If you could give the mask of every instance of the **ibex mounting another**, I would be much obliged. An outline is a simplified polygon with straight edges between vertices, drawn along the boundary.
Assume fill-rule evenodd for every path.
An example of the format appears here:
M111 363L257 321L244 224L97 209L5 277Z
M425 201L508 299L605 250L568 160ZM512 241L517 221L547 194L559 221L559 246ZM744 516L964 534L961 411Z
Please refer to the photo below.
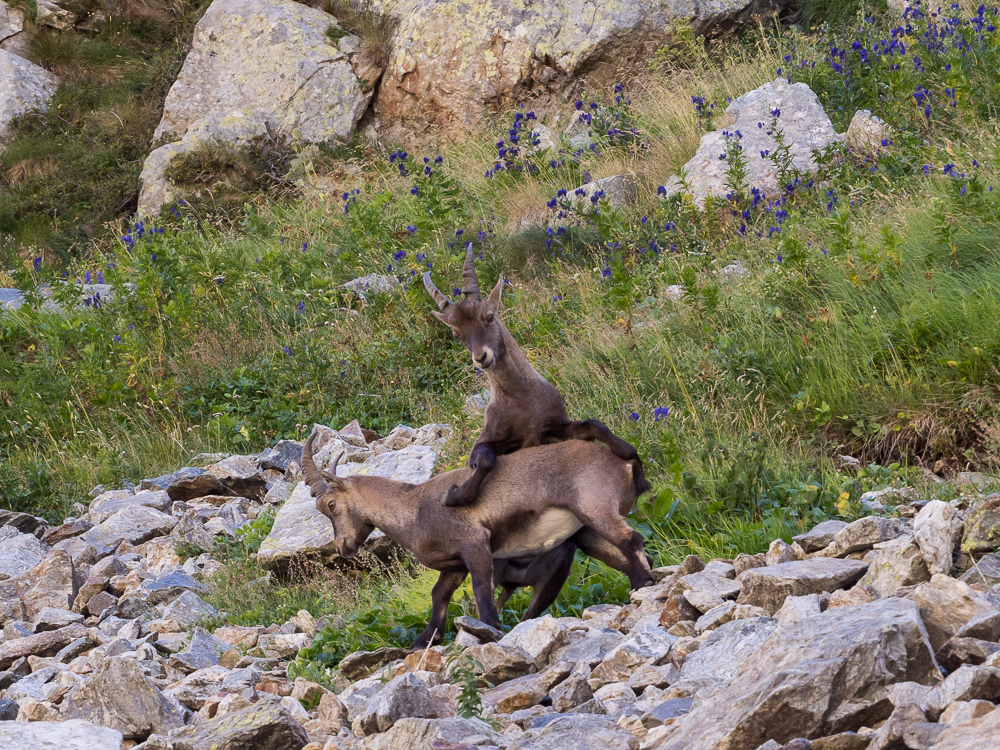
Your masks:
M601 441L621 460L635 462L639 477L643 476L641 461L635 448L614 434L599 420L573 421L569 419L560 392L534 369L499 317L503 280L502 276L486 300L481 298L475 266L474 253L470 242L463 270L462 301L453 304L433 283L430 271L423 276L424 284L441 311L433 312L471 352L474 364L484 372L490 385L490 401L486 408L484 427L472 449L468 464L474 471L461 486L451 486L440 500L445 506L463 506L472 503L478 495L483 482L496 465L497 457L525 448L570 440Z
M320 511L332 522L338 554L350 559L375 528L411 552L421 564L441 572L432 592L432 614L427 628L413 644L418 649L443 635L447 608L453 594L470 573L480 619L497 629L501 625L494 597L494 559L520 559L547 556L581 531L594 533L611 544L628 563L630 583L634 589L652 583L652 575L644 553L642 536L629 527L623 518L634 506L638 495L649 488L635 461L622 461L602 446L578 440L543 446L499 457L494 470L483 483L478 504L471 507L447 509L439 503L445 487L465 481L472 472L465 468L441 474L417 486L372 476L336 477L336 460L329 471L319 472L312 458L313 434L306 442L302 459L302 470ZM565 573L552 576L556 595L565 578Z

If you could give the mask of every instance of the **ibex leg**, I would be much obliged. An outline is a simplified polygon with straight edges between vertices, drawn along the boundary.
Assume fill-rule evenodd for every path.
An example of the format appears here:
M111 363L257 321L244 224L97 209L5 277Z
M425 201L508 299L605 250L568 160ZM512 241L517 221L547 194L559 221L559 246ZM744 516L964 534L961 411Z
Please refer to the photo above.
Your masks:
M475 470L462 486L452 486L441 500L443 506L450 507L466 506L474 502L479 492L481 484L496 465L496 453L491 445L487 443L475 445L470 455L469 464Z
M448 606L454 593L466 578L467 573L463 571L454 571L452 572L441 572L438 580L432 590L432 611L430 621L426 629L414 642L412 647L416 649L425 648L433 642L437 643L443 638Z
M500 630L501 624L493 596L493 562L487 535L486 539L469 541L462 551L462 558L471 575L472 579L474 597L479 611L479 620Z
M576 550L576 545L567 541L544 556L539 562L544 562L546 569L544 576L533 583L533 598L521 621L540 617L556 600L570 573Z
M629 527L622 516L615 514L601 514L600 516L580 515L580 520L602 538L613 545L627 561L630 583L633 590L649 585L654 584L649 563L644 552L643 538L640 534ZM599 554L604 547L595 547ZM585 544L587 539L585 534Z
M631 444L615 435L608 427L598 420L591 419L583 421L570 421L558 424L546 426L543 436L543 443L558 442L575 439L589 441L598 441L604 443L618 457L627 461L640 460L637 451Z

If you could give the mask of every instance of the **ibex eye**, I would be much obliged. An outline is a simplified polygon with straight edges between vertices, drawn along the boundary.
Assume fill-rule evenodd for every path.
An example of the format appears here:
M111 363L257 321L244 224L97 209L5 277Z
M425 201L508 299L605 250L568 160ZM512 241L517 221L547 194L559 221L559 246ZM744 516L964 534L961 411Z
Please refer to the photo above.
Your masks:
M494 316L491 312L487 317L487 323L492 323L494 320Z

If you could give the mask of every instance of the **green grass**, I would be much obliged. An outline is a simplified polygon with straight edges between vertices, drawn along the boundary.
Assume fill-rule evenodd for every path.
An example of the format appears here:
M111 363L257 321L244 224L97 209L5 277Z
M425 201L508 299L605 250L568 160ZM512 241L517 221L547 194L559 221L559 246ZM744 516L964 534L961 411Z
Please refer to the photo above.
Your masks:
M922 472L995 471L1000 439L1000 290L998 172L996 39L966 55L926 51L911 40L899 71L885 55L868 67L851 47L890 38L887 22L833 26L825 35L763 29L702 47L686 59L658 54L655 71L625 92L596 92L582 101L606 104L598 151L550 167L551 154L517 159L497 173L495 144L530 106L497 117L494 131L410 153L404 167L367 145L309 152L294 195L256 193L241 204L214 210L195 201L170 207L160 223L128 226L122 240L65 263L36 251L12 265L9 281L27 290L48 281L68 305L72 295L59 281L102 277L116 288L116 301L58 316L30 305L0 320L0 503L58 519L97 482L133 481L181 465L196 451L254 452L284 437L302 439L314 421L339 427L354 419L384 434L398 423L450 422L457 428L441 468L463 464L482 422L461 412L465 396L486 385L469 367L468 354L435 319L419 278L430 266L440 289L457 287L466 241L475 242L482 288L507 275L503 318L535 366L562 391L572 417L598 417L638 447L656 490L632 519L658 563L759 551L829 516L855 517L863 491L906 483L925 495L954 492L929 485ZM655 189L693 154L705 126L690 97L718 104L773 79L779 66L815 90L840 131L862 106L888 121L891 142L874 158L836 148L825 154L811 186L804 175L779 206L752 205L745 196L696 208L680 199L662 200ZM405 642L426 618L432 574L389 569L386 584L348 572L297 571L287 580L267 580L252 557L243 553L217 582L213 602L235 622L262 622L302 610L343 616L348 625L326 635L302 661L328 667L349 649ZM565 232L515 229L562 189L625 170L637 175L636 203L573 214ZM555 608L564 614L627 595L625 577L581 560ZM39 172L82 153L22 133L8 153ZM405 289L362 302L338 285L371 272L393 273ZM37 238L58 230L38 211L18 220L17 231ZM848 80L824 61L832 44L844 50ZM717 272L737 259L747 272L735 282ZM508 622L527 606L527 591L511 600ZM840 454L859 457L863 471L841 469ZM929 117L912 94L931 90ZM607 128L614 124L640 135L620 137ZM684 288L679 303L667 295L672 285ZM454 612L470 605L459 595Z
M0 235L10 238L0 249L0 260L6 265L18 265L29 253L63 261L104 242L117 231L107 225L126 219L137 207L139 173L152 145L152 134L160 118L164 99L181 66L194 24L207 4L201 0L180 0L172 4L120 3L109 16L107 31L97 36L43 30L31 43L31 59L59 76L62 82L47 112L24 115L15 126L13 140L0 157Z

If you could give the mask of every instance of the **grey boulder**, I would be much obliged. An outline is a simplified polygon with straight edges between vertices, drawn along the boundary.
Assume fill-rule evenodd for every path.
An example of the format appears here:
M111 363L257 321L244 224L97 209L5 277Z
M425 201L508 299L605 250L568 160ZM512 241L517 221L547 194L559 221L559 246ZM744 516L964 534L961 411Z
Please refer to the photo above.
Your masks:
M171 736L173 750L299 750L310 741L306 731L279 703L261 701L242 710L231 713L196 726L190 726L178 731Z
M590 714L574 713L576 714L560 714L548 721L540 728L528 730L509 746L507 750L590 750L594 748L605 750L638 750L639 742L635 735L623 728L607 717Z
M802 596L815 593L831 592L837 589L850 587L860 579L868 569L868 564L861 561L832 558L814 558L806 560L782 563L776 565L748 570L742 576L742 592L736 602L761 607L771 613L777 612L788 596Z
M483 745L502 746L507 744L506 739L483 720L458 718L436 719L404 718L399 721L388 731L367 739L365 743L365 750L432 750L445 747L457 747Z
M122 734L114 729L98 726L82 720L71 720L62 722L36 722L28 723L8 721L0 722L0 746L6 750L121 750L123 741Z
M119 731L125 739L144 739L151 733L165 733L185 726L188 713L176 700L165 696L146 679L136 659L119 656L105 658L92 676L69 693L60 713L67 719L80 719Z
M672 726L657 746L658 750L753 750L770 739L786 742L798 737L817 737L847 731L863 724L870 726L888 717L892 709L885 687L902 680L929 684L941 677L919 613L913 603L902 599L885 599L858 606L837 608L776 630L758 650L742 661L730 683L713 694Z

